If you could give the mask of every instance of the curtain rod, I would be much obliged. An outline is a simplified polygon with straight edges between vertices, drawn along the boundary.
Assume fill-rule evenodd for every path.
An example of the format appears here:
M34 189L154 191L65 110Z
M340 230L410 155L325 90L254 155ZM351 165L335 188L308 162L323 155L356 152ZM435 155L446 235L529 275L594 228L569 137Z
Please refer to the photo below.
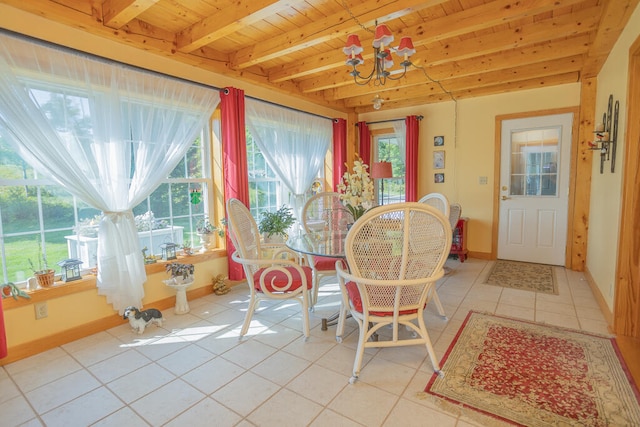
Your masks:
M329 120L335 120L332 118L326 117L318 114L312 113L294 108L278 104L277 103L265 100L250 96L245 95L245 98L249 98L258 101L262 102L279 107L287 109L293 111L302 113L321 118Z
M40 39L27 35L13 31L4 29L0 29L0 33L12 38L20 39L45 47L85 58L110 65L115 64L125 67L134 71L153 74L158 76L176 80L195 85L215 90L220 90L221 88L211 85L191 80L181 77L171 75L161 72L126 63L95 54L59 44L46 40Z
M364 122L368 125L373 124L385 123L390 122L400 121L404 121L406 119L404 118L398 118L396 119L391 119L378 121L368 122ZM422 120L424 117L421 115L417 115L419 116L416 116L418 120ZM355 126L358 126L358 123L356 123Z

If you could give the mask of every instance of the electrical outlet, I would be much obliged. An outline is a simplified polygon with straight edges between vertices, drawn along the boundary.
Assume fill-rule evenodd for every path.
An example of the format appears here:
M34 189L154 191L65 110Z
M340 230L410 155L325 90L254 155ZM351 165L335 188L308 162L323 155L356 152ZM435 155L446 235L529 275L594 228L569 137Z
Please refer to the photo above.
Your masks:
M488 182L488 177L486 176L480 176L479 179L479 184L482 185L486 185Z
M48 315L48 311L47 302L40 302L42 303L38 303L34 304L35 314L36 321L38 319L46 318Z

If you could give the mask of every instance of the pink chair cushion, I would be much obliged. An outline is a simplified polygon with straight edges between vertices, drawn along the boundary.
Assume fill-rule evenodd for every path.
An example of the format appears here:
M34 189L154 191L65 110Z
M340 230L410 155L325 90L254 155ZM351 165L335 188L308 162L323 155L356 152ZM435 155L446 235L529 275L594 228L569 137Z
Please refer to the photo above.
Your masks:
M288 281L288 277L281 271L274 270L267 273L264 279L266 288L270 292L281 292L274 288L273 283L277 287L282 287L287 285ZM293 283L287 292L291 292L299 289L302 285L302 278L299 272L299 270L290 266L285 268L292 276ZM312 281L312 271L310 267L306 266L301 266L302 269L306 278L307 285L307 289L311 289L313 284ZM254 283L256 291L262 292L260 285L260 278L266 268L264 268L257 271L254 275Z
M352 281L345 284L347 292L349 298L354 308L357 312L361 313L363 312L362 303L362 299L358 288L356 283ZM370 311L369 314L375 316L381 317L388 316L393 316L393 311ZM417 313L417 308L412 310L401 310L399 313L400 315L413 314Z
M328 257L314 256L313 260L315 268L320 271L331 271L335 270L335 265L337 261L342 261L346 269L346 266L342 258L332 258Z

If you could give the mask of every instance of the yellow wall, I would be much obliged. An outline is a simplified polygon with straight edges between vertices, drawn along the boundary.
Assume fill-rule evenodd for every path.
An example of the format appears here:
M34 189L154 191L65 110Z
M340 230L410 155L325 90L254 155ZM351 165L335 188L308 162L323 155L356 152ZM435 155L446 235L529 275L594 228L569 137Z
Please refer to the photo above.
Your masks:
M604 173L600 175L600 158L597 154L593 156L589 232L586 266L609 307L613 312L615 275L620 221L620 216L626 123L629 48L640 35L640 7L638 5L610 54L597 79L596 116L593 123L602 122L602 116L607 110L608 98L611 93L615 101L620 100L620 113L618 125L618 141L615 173L610 173L610 162L605 162Z
M48 317L36 321L33 304L21 304L15 308L9 308L10 300L4 300L4 313L8 347L11 357L11 348L29 343L59 333L81 327L92 322L98 322L118 314L111 305L106 302L106 298L98 295L97 288L96 288L47 300L48 312ZM188 292L211 286L211 279L219 274L227 276L227 257L222 257L194 263L195 267L195 280L193 285L189 287ZM175 297L175 291L161 282L169 277L164 270L149 275L144 286L145 295L143 299L144 308L154 307L154 303ZM197 257L182 259L180 262L188 262L192 259L197 260ZM122 323L126 322L123 318Z
M457 102L457 112L453 101L388 111L382 110L361 115L360 120L377 121L401 118L410 115L424 115L420 129L419 165L420 165L418 190L419 196L432 192L440 192L446 195L452 203L460 203L462 207L462 215L469 218L467 247L470 252L487 255L491 252L493 209L495 123L496 116L507 114L578 106L580 99L580 85L576 83L565 85L461 100ZM445 149L445 183L434 184L432 160L433 150ZM445 138L444 147L433 147L433 137L442 134ZM487 177L487 184L480 184L479 177Z

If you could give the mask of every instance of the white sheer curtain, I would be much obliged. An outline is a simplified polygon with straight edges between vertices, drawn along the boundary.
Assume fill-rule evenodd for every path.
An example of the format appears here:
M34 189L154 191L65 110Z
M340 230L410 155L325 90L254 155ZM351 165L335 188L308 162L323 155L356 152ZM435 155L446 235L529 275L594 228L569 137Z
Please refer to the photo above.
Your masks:
M393 122L394 133L399 147L399 151L402 155L401 157L403 164L407 165L406 164L406 127L405 120L397 120Z
M96 59L80 54L0 33L0 132L29 164L90 205L103 211L104 215L99 228L98 245L98 290L121 313L129 304L141 308L146 275L131 209L147 197L174 168L207 122L219 101L219 92L215 90Z
M324 165L324 160L332 139L332 123L330 119L323 118L281 107L257 100L247 99L245 104L246 114L246 122L256 143L270 166L294 196L294 208L299 218L303 202L304 194L311 185L318 172Z

